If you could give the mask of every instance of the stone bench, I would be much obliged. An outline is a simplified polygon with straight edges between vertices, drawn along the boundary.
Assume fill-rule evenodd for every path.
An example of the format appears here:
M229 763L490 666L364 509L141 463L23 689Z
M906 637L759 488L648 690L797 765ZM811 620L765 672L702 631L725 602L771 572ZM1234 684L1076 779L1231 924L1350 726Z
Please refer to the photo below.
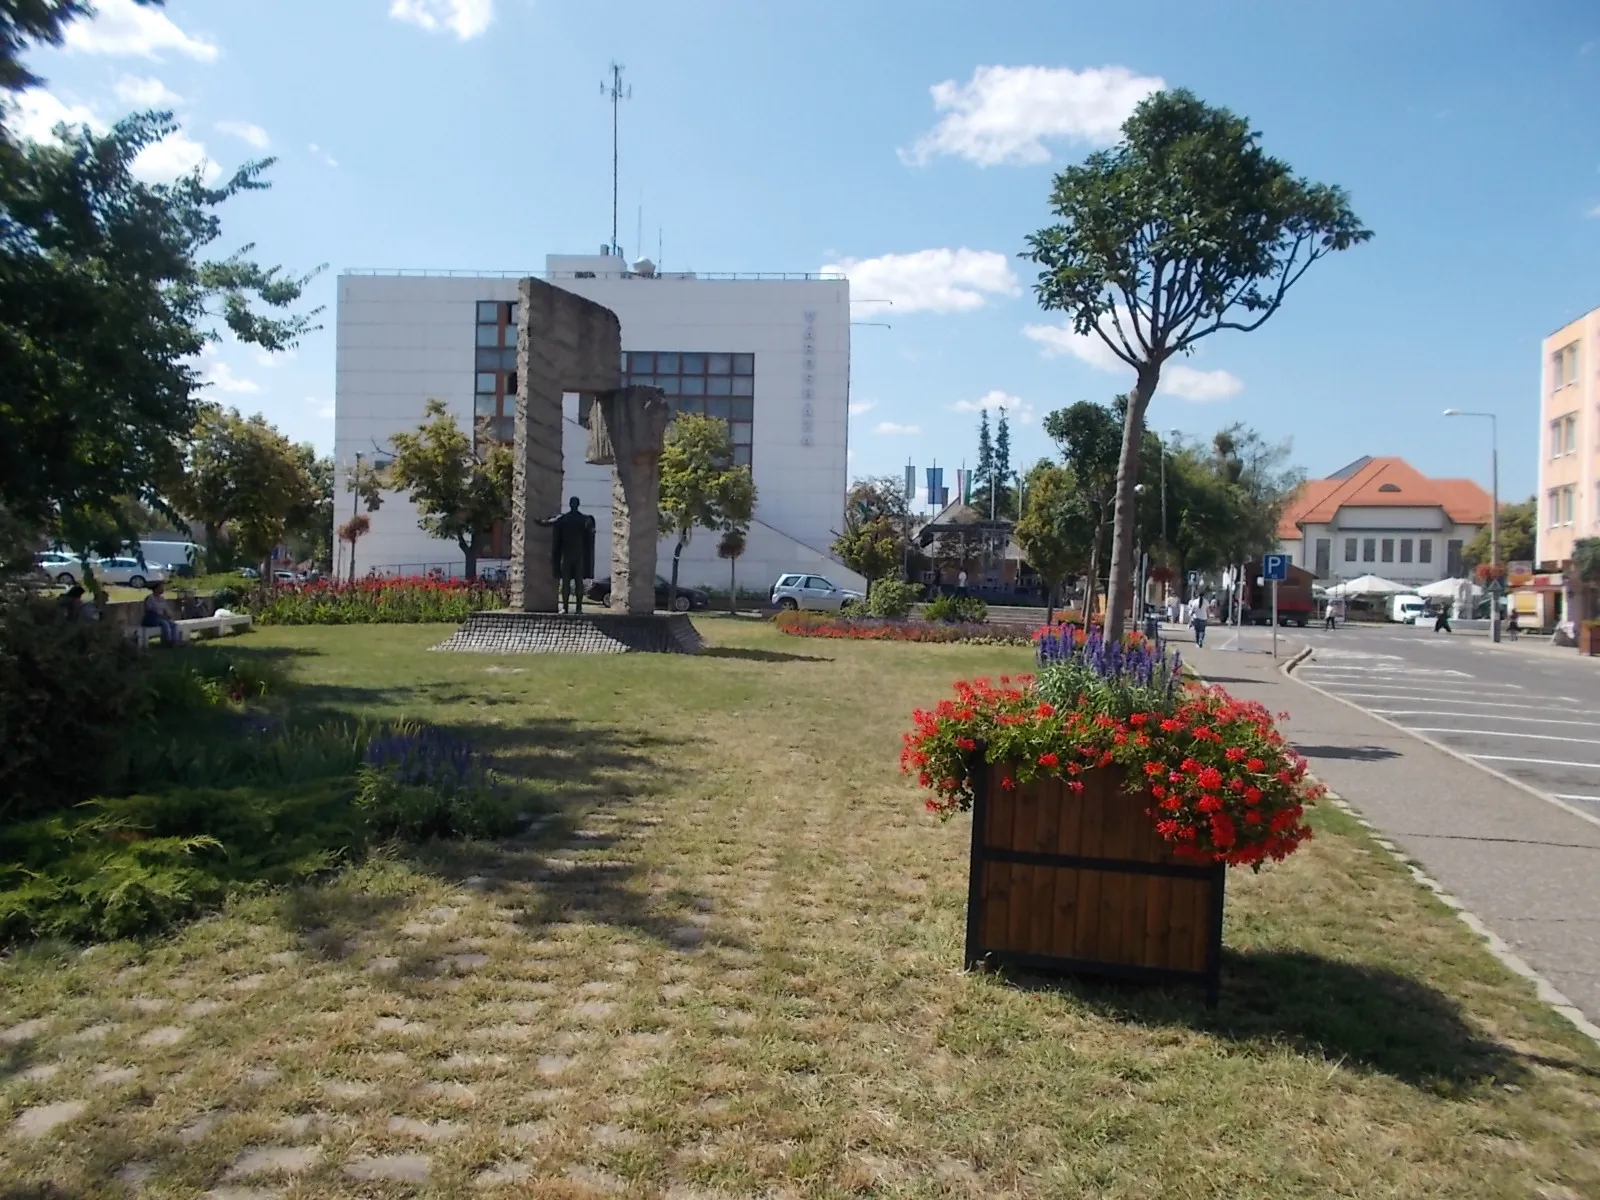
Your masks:
M248 629L252 624L252 618L247 614L217 614L207 617L186 619L175 622L180 634L180 640L188 640L201 635L220 636L228 631ZM160 636L160 629L140 625L127 629L127 636L142 649L147 648L151 640Z

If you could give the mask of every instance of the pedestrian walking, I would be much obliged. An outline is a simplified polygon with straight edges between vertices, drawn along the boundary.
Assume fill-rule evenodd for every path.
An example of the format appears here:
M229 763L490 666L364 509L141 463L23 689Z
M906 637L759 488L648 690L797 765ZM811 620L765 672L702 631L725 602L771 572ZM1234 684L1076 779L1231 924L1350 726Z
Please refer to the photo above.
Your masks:
M1203 597L1197 596L1192 602L1191 612L1189 622L1194 632L1196 646L1203 648L1207 624L1207 608Z
M1449 606L1441 604L1438 608L1434 629L1435 633L1442 631L1448 633L1453 633L1449 618Z
M964 569L959 571L957 581L957 596L964 598L967 596L968 575Z
M1518 610L1513 606L1510 610L1508 617L1507 630L1510 640L1514 641L1518 640L1520 631L1519 616Z
M1327 604L1325 613L1324 630L1333 630L1337 628L1336 609L1336 603L1330 599Z

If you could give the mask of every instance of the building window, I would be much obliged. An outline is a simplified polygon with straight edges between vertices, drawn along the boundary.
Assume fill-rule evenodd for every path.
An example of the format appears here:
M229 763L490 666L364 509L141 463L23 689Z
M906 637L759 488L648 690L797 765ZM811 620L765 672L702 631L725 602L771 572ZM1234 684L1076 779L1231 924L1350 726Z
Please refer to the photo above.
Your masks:
M655 386L663 390L675 413L694 413L727 421L734 450L734 465L752 465L755 365L753 353L632 351L625 354L624 383L631 385Z
M1371 562L1375 561L1376 555L1376 539L1366 537L1363 541L1363 561L1367 562Z
M1432 547L1433 543L1431 539L1420 539L1418 543L1418 561L1421 563L1431 563L1433 555Z
M1552 390L1577 383L1578 377L1578 365L1579 343L1575 341L1557 350L1552 357Z
M1331 572L1331 538L1318 538L1315 542L1315 575L1319 578L1328 578Z
M1456 578L1463 576L1462 556L1465 542L1459 539L1449 539L1447 543L1447 577Z
M1560 508L1560 489L1550 489L1547 493L1546 507L1547 519L1547 527L1552 528L1559 526Z
M1358 540L1352 536L1345 539L1344 554L1344 561L1349 562L1356 562L1358 557L1357 550Z
M1411 563L1413 560L1413 539L1406 538L1400 540L1399 547L1399 561L1402 563Z
M1551 459L1560 458L1563 452L1563 435L1562 420L1558 418L1549 422L1549 440L1550 450L1549 455Z
M1570 526L1575 523L1575 485L1567 485L1561 489L1562 495L1562 524Z
M1575 411L1564 418L1565 432L1565 452L1569 455L1576 454L1578 449L1577 415Z
M516 302L480 301L475 304L475 348L474 446L481 454L484 441L498 442L514 440L517 381L517 306ZM510 531L508 522L496 522L488 531L480 557L490 559L510 557Z
M1388 538L1384 538L1381 544L1381 560L1386 563L1394 562L1394 550L1395 546L1394 539Z

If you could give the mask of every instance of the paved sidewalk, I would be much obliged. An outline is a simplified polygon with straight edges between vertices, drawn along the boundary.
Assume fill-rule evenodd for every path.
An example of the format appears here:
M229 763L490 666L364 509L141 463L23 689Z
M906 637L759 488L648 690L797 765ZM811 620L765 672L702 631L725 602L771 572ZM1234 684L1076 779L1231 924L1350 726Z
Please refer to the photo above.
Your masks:
M1268 655L1201 649L1180 640L1175 646L1206 679L1291 716L1283 730L1320 779L1381 830L1596 1023L1600 1023L1600 828L1340 702L1283 676Z

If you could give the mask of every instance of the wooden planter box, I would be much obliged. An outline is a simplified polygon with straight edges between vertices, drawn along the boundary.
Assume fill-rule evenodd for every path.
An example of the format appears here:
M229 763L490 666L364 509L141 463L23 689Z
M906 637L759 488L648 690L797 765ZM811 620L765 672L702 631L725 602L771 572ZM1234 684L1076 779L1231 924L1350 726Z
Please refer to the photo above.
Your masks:
M1061 779L1043 778L1008 789L1001 787L1005 768L986 764L976 763L965 961L969 970L984 962L1153 982L1196 982L1204 985L1208 1007L1218 1002L1226 867L1177 859L1155 830L1140 798L1122 792L1123 772L1117 767L1086 771L1082 793L1073 793Z

